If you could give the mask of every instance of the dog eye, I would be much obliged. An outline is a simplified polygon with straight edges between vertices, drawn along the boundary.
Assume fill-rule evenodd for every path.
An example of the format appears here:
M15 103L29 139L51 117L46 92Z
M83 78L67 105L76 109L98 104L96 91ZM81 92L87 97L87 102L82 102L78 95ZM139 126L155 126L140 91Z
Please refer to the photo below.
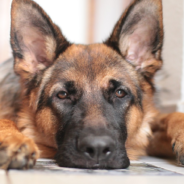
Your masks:
M61 99L66 99L68 97L68 93L64 91L60 91L57 95L58 98Z
M124 90L120 89L115 92L117 93L115 93L118 98L122 98L126 96L127 94Z

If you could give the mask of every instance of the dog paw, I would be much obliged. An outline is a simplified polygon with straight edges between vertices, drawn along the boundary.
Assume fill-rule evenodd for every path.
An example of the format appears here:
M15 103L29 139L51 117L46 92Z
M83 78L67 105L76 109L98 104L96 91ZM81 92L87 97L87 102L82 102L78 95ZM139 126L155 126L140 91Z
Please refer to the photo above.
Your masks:
M38 151L37 147L34 142L30 139L21 134L22 133L18 134L9 135L2 139L0 139L0 168L3 169L28 169L33 167L38 157Z
M172 149L176 156L177 161L180 165L184 165L184 135L180 135L182 136L178 136L177 138L172 141Z

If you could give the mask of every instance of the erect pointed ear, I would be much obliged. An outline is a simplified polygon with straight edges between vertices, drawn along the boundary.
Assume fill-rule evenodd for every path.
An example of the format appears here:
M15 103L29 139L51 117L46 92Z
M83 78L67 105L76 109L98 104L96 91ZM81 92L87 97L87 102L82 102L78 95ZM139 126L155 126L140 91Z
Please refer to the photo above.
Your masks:
M12 4L11 15L11 44L13 52L15 62L14 67L16 73L20 75L22 79L28 80L30 79L43 70L51 65L61 52L63 52L70 44L63 36L59 28L52 21L47 14L43 11L41 7L31 0L13 0Z
M162 8L162 4L161 0L134 0L132 4L125 11L116 25L109 39L105 43L119 52L129 62L139 71L145 76L149 78L153 76L157 70L161 68L162 64L161 55L161 51L163 43L163 31Z

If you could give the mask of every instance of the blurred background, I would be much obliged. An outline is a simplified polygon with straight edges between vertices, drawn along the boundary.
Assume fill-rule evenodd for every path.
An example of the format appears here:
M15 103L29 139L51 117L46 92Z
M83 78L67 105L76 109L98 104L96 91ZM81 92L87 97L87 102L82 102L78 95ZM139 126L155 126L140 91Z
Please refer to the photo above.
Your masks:
M69 41L77 43L87 44L89 43L100 42L108 38L116 22L124 10L132 0L46 0L34 0L39 4L40 4L49 15L55 23L59 25L63 33ZM164 20L165 36L163 53L164 67L156 76L156 85L158 93L156 96L158 107L164 112L180 111L184 113L184 33L184 0L163 0L163 8ZM11 57L11 51L9 42L10 22L10 10L11 0L0 0L0 63Z

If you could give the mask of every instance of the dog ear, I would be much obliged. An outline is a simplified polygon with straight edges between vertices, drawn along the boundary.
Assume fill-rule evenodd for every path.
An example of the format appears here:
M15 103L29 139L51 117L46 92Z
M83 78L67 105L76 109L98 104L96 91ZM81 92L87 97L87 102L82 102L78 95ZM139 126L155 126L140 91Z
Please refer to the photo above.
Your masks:
M70 44L64 37L61 32L59 28L55 25L49 17L44 11L41 7L31 0L13 0L12 4L11 15L11 44L13 52L15 62L14 64L15 72L20 75L24 79L29 79L33 77L40 72L51 65L61 52L63 52Z
M109 39L104 43L111 47L112 47L116 50L130 63L139 71L146 77L151 78L155 73L155 72L162 67L161 51L163 43L163 35L162 4L161 0L134 0L132 4L125 11L116 25Z

